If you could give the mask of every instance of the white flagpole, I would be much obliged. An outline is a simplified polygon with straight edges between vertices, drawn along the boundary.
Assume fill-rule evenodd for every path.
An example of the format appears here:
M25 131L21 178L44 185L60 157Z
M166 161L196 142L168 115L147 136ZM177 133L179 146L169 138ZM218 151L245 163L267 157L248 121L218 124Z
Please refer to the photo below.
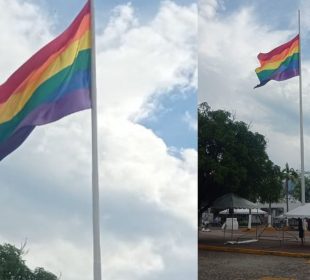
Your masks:
M92 133L92 200L93 222L93 270L94 280L101 280L101 262L100 239L100 234L99 211L99 188L98 165L98 152L97 129L97 98L96 75L96 51L95 28L95 23L94 0L90 0L91 10L91 37L92 42L91 65L91 96L92 106L91 111Z
M298 21L299 41L299 86L300 112L300 136L301 166L301 201L303 206L305 203L305 187L304 168L304 149L303 130L303 120L302 101L302 81L301 62L301 48L300 19L300 10L298 10Z

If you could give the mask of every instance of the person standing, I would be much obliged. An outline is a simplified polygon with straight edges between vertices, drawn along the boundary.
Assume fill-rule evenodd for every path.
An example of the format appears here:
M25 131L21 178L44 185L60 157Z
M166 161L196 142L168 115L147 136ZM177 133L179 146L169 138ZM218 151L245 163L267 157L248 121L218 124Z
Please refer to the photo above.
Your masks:
M301 239L302 245L304 242L304 232L303 223L301 218L298 218L298 224L299 238Z

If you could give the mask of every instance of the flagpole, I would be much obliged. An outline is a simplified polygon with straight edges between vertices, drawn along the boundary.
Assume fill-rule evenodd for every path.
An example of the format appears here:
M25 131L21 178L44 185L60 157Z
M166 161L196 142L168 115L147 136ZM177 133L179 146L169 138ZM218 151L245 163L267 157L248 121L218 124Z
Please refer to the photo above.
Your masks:
M96 52L95 23L94 0L90 0L91 10L91 26L92 34L91 38L92 42L91 65L91 98L92 104L91 113L92 135L92 204L93 226L93 270L94 280L101 280L101 263L100 240L100 234L99 211L99 187L98 164L98 152L97 129L97 97L96 74Z
M299 101L300 111L300 141L301 161L301 201L303 206L305 203L305 187L304 168L304 149L303 130L303 120L302 101L302 81L301 62L301 48L300 19L300 10L298 10L298 21L299 41L299 95L300 103Z

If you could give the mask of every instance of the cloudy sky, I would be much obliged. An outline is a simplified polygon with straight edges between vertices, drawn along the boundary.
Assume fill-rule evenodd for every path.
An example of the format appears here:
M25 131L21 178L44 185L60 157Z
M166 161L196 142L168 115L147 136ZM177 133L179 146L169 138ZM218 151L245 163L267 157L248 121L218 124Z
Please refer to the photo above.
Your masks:
M120 1L96 1L97 74L98 94L101 230L102 264L104 279L140 279L185 280L197 278L196 224L197 194L196 110L197 98L197 4L191 0L168 1L150 1L134 0L130 2ZM19 149L1 161L0 178L0 243L8 242L19 246L27 240L27 263L31 268L42 266L66 280L92 280L91 181L91 144L90 111L83 111L67 117L57 122L37 128ZM86 1L0 0L0 19L2 44L0 44L0 81L5 81L11 73L36 51L67 27Z
M253 87L259 83L255 70L259 65L257 55L261 52L267 52L295 37L298 32L298 9L301 9L301 27L303 95L305 155L305 170L310 170L309 158L310 154L310 54L308 50L310 46L310 16L310 1L266 0L236 0L232 1L220 0L200 0L199 5L199 91L198 96L199 102L207 101L212 109L222 109L230 111L238 119L250 124L252 131L256 131L266 136L268 143L268 153L273 162L283 167L287 161L291 167L300 169L299 103L299 81L297 77L281 82L271 81L264 86L254 90Z

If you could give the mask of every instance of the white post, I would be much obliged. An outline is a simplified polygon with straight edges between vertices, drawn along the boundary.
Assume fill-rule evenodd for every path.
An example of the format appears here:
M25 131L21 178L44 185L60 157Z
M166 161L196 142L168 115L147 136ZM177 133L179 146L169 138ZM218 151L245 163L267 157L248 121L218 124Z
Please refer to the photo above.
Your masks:
M92 106L91 111L92 133L92 200L93 222L93 270L94 280L101 280L101 261L100 238L99 208L99 188L98 165L98 153L97 130L97 99L96 90L97 92L96 83L96 51L95 28L95 19L94 4L94 0L90 0L91 10L91 38L92 42L91 65L91 96Z
M271 211L272 211L271 208L271 202L269 202L268 217L268 228L271 228L272 226Z
M269 212L268 217L268 226L269 228L272 227L271 220L271 215Z
M302 82L301 63L301 43L300 24L300 10L298 10L298 20L299 40L299 95L300 103L299 101L300 111L300 142L301 162L301 201L303 206L305 203L305 187L304 168L304 150L303 131L303 120L302 101Z
M249 209L249 213L248 222L248 229L252 229L251 228L252 218L251 220L252 216L251 213L251 209Z

